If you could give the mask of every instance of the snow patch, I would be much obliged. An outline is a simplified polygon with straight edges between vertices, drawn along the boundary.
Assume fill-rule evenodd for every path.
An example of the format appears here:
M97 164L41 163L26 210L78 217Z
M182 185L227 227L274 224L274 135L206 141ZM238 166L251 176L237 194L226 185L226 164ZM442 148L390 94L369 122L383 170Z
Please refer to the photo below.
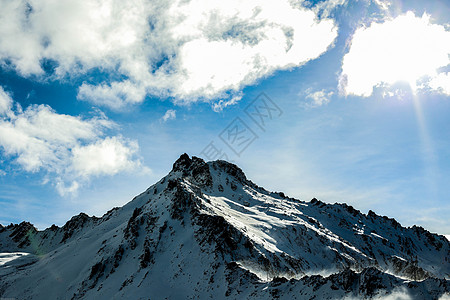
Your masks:
M29 253L21 252L14 252L10 253L0 253L0 266L1 266L18 258L29 255Z

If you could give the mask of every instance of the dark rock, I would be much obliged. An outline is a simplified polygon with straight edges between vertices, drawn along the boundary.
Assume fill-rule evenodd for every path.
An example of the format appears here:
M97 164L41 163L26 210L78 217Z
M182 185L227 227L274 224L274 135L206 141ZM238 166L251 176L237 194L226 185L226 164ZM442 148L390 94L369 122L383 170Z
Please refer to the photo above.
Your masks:
M92 266L91 271L89 278L89 279L93 279L95 277L97 278L102 276L105 268L103 261L101 261Z
M116 251L114 255L114 265L113 263L114 268L116 268L118 267L121 260L123 256L124 252L124 248L121 244L118 249Z
M124 230L124 238L129 240L130 244L130 248L134 250L137 245L137 241L136 243L137 238L139 235L139 228L142 220L139 220L138 217L142 211L141 207L137 208L135 208L131 217L130 218L126 227Z
M217 168L218 168L222 170L226 173L238 180L241 184L245 184L249 182L246 177L243 171L239 167L234 164L222 160L218 160L213 162L213 165Z
M271 285L274 286L278 286L284 283L289 282L287 281L289 280L284 277L274 277L272 281L271 280Z
M37 229L30 223L24 221L19 224L15 225L13 225L13 229L12 233L10 233L9 237L11 237L14 242L19 243L20 241L19 248L29 245L30 241L29 242L29 237L34 235L37 233Z
M192 162L188 154L184 153L177 159L173 165L172 171L176 172L178 171L182 171L189 168Z
M152 261L152 254L150 248L150 242L146 239L144 243L144 252L141 256L140 259L140 264L142 268L146 268Z
M67 239L71 238L76 231L84 227L88 222L96 220L96 218L94 217L90 217L86 214L84 213L80 213L80 214L71 218L62 228L63 232L64 232L63 237L61 241L61 243L66 241Z
M172 189L176 188L177 184L177 180L171 179L168 181L167 188L169 190L174 190Z
M360 283L359 290L361 294L371 296L375 294L377 290L388 288L383 283L381 272L375 268L367 268L362 271L360 275Z

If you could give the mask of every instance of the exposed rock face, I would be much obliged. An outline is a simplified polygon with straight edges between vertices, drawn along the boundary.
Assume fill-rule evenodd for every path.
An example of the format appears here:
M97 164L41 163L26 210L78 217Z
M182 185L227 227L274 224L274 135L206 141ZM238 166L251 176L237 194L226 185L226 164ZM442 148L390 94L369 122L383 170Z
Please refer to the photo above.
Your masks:
M98 220L94 217L90 217L86 214L84 213L80 213L80 214L71 218L62 228L62 229L64 233L62 240L60 241L63 242L70 238L75 232L80 230L87 225L91 225L97 221Z
M237 166L231 163L221 160L219 160L212 163L213 168L222 170L224 172L230 176L238 181L239 183L244 184L248 184L249 181L247 179L243 171Z
M0 252L30 252L0 267L0 297L42 299L146 298L149 294L158 299L171 298L290 299L338 299L346 297L367 298L395 293L404 288L413 299L436 299L449 292L450 260L450 245L445 237L433 234L420 227L404 228L396 220L379 216L371 211L366 215L346 204L328 204L316 199L306 202L287 197L284 193L269 192L248 180L240 168L225 161L205 162L201 159L183 154L174 164L169 174L123 207L113 209L100 218L90 217L82 213L74 217L62 227L53 226L43 231L38 231L29 223L0 227Z
M10 238L16 243L17 243L18 248L23 248L30 245L31 244L31 240L36 233L37 233L37 229L30 223L25 221L18 224L12 224L5 228L12 231L9 235Z
M183 154L174 164L173 167L172 172L181 172L183 177L187 177L192 178L194 182L201 186L211 186L212 182L212 178L210 173L208 164L200 158L193 156L191 160L187 154Z

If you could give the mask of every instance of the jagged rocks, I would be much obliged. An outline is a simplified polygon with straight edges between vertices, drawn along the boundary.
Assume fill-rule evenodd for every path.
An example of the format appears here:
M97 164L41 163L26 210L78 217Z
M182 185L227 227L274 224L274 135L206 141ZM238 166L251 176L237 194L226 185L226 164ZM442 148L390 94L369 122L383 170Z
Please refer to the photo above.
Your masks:
M18 247L21 248L26 247L24 246L29 246L31 242L30 239L31 238L37 233L37 229L30 223L24 221L17 225L13 225L12 229L13 229L12 233L8 236L11 237L14 242L18 243Z
M193 156L191 160L187 154L183 154L173 165L172 172L181 172L184 177L189 177L193 179L193 181L201 186L211 186L213 180L209 168L208 164L200 158Z
M197 216L196 223L200 226L196 236L199 240L200 245L207 243L215 245L217 250L221 253L232 254L234 250L236 250L239 242L243 239L243 235L227 222L225 220L223 217L204 214Z
M139 208L135 208L131 217L130 218L126 227L124 230L124 238L128 240L129 240L130 246L131 249L135 249L137 244L136 240L139 235L139 226L143 223L142 219L138 219L139 214L142 212L142 208L140 206Z
M197 183L201 186L212 186L213 179L210 173L209 166L201 159L193 156L192 161L193 161L192 168L192 176Z
M152 253L150 249L150 241L146 239L144 243L144 252L141 256L140 259L140 264L142 268L146 268L148 265L148 264L153 262L152 259Z
M289 281L287 278L283 277L274 277L271 282L271 285L274 286L278 286Z
M243 287L249 284L254 284L260 281L256 275L246 270L242 269L236 262L231 262L226 265L226 275L227 289L225 295L226 297L237 298L242 291Z
M431 277L430 274L418 266L417 258L413 258L410 260L402 259L396 256L392 256L387 260L392 264L392 268L395 273L413 280L423 280Z
M334 285L339 287L345 291L348 292L354 290L358 282L358 275L353 271L348 268L341 272L335 275L334 274L333 281Z
M417 236L420 238L426 237L428 243L434 246L436 250L440 250L442 248L445 241L445 238L436 234L431 233L423 228L419 226L413 225L412 228ZM450 260L450 251L448 256Z
M361 294L371 296L375 294L375 292L381 289L386 289L387 287L383 281L382 277L380 276L381 272L375 268L368 268L366 269L360 273L359 280L359 291Z
M191 207L194 196L192 194L185 190L180 181L176 181L175 189L176 189L173 197L170 209L170 214L173 219L175 219L182 220L184 215L184 214L189 207Z
M191 166L192 162L188 154L185 153L181 155L178 160L177 159L173 165L172 171L176 172L179 171L183 172L183 171L188 169Z
M103 215L102 220L105 221L109 220L109 219L117 213L119 209L118 207L113 207L115 208L110 209L108 212Z
M123 245L119 245L119 247L116 251L114 255L114 260L113 267L116 268L119 266L120 261L121 261L124 254L124 249Z
M84 213L80 213L79 215L73 217L62 227L63 235L61 242L64 242L70 238L71 238L75 231L76 231L82 228L88 223L92 221L96 221L98 219L94 217L89 217L88 215Z
M34 243L18 251L39 249L41 256L30 266L25 262L15 269L0 268L0 272L10 272L8 276L0 275L0 297L37 298L54 299L72 295L74 299L146 298L149 294L159 298L222 298L227 296L231 299L311 299L338 299L347 296L360 299L387 295L398 288L407 289L414 299L437 299L444 293L448 293L448 281L442 278L449 276L448 257L450 247L448 241L419 227L405 228L394 220L379 216L371 211L366 215L346 204L328 204L316 199L306 202L287 197L282 193L269 192L253 184L237 166L223 161L209 162L184 154L174 164L169 174L122 208L112 210L99 219L82 214L73 218L61 229L55 226L44 231L35 231L30 223L0 227L0 247L14 250L28 235ZM47 294L53 287L61 287L59 293ZM48 270L57 270L57 276L48 276ZM409 282L389 274L411 278ZM410 258L418 256L416 263Z
M177 180L171 179L169 181L168 179L167 188L168 190L172 190L176 188L177 186Z
M89 274L89 279L96 279L101 276L102 276L105 269L105 265L102 260L102 262L97 263L92 266L90 276Z
M232 177L236 179L242 184L246 184L248 181L243 171L239 167L234 164L222 160L218 160L218 161L213 162L213 167L223 170L226 173Z

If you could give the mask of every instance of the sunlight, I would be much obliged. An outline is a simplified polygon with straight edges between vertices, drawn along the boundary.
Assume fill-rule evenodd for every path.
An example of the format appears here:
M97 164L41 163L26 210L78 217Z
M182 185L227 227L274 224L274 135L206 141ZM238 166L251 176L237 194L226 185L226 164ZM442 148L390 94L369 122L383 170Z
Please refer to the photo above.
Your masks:
M355 32L349 52L344 58L343 65L343 74L346 78L346 93L351 94L369 96L372 92L373 87L393 84L397 82L406 82L410 85L413 92L417 89L417 81L425 76L432 78L437 76L437 69L450 63L449 54L450 50L450 32L446 31L444 26L431 24L429 15L425 14L421 17L416 17L411 11L385 23L373 23L369 27L359 29Z
M435 150L432 142L432 138L430 134L428 129L426 120L423 111L421 102L417 95L413 95L413 101L414 109L416 117L418 129L418 134L420 139L424 172L423 176L429 190L432 195L437 195L438 188L436 184L437 180L436 178L438 175L438 163Z

